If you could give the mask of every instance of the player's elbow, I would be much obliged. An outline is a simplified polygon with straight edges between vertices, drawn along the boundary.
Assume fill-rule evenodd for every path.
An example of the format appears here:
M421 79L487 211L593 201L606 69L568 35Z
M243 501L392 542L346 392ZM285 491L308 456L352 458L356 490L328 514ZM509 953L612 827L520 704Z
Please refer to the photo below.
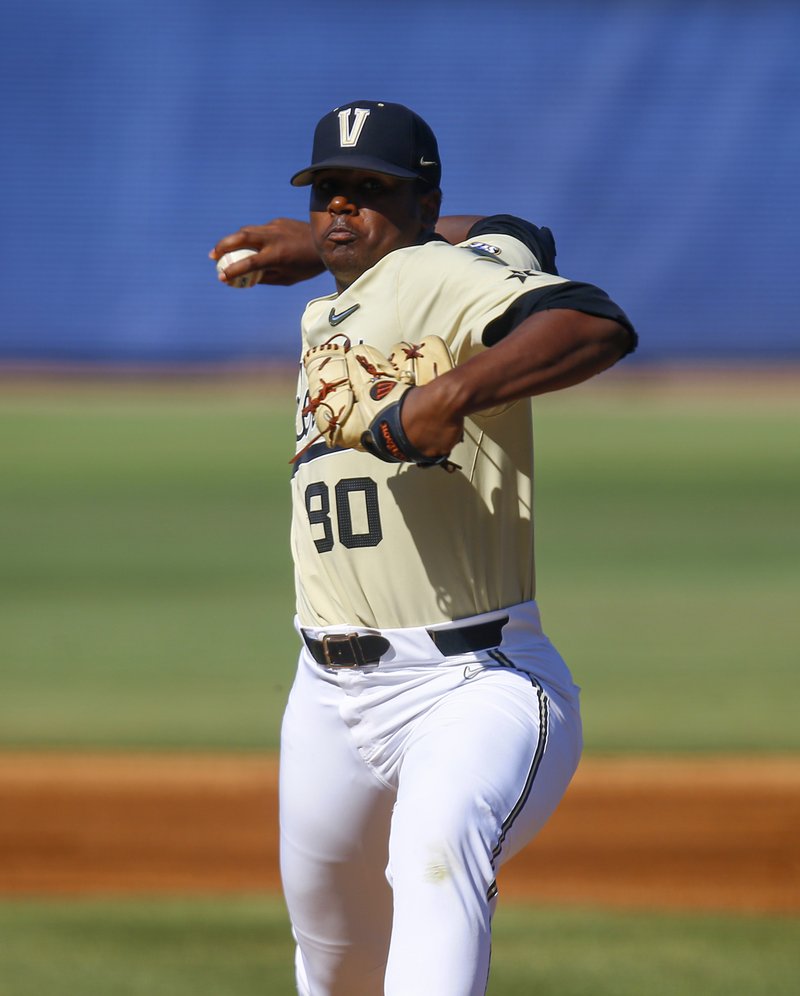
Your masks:
M596 341L601 351L614 363L635 350L638 340L636 333L632 327L615 320L604 318L596 318Z
M575 320L572 326L573 335L570 352L570 364L576 371L580 370L581 374L578 380L595 375L611 367L635 348L635 332L626 324L609 318L584 314L572 314Z

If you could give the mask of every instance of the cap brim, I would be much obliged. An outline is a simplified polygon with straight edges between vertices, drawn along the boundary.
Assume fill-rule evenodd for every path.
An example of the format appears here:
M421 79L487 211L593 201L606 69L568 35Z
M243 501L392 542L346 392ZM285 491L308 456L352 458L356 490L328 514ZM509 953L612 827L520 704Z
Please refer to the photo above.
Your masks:
M424 179L421 173L408 170L378 158L366 156L343 155L334 157L315 163L293 175L290 182L295 186L304 186L312 184L314 175L322 170L338 168L359 170L363 170L406 179Z

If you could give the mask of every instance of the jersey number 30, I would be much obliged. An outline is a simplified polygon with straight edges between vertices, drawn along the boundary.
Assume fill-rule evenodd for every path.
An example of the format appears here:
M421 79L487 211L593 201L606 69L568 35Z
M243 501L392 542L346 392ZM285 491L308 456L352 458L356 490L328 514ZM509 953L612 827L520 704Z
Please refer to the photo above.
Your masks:
M373 479L363 477L340 480L334 487L335 512L339 542L348 549L377 546L383 540L379 509L377 485ZM329 552L334 547L334 539L329 486L323 482L317 482L308 485L305 491L305 504L310 525L322 527L322 535L313 540L319 553ZM356 516L360 529L366 527L366 531L355 532L354 521Z

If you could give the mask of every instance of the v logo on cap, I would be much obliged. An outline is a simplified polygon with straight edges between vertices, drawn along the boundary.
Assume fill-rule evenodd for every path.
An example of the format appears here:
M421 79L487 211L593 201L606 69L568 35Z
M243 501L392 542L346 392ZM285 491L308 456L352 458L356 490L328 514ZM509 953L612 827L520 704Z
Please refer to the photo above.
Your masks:
M439 187L441 178L438 147L435 136L430 127L421 117L403 105L393 103L360 99L339 105L320 119L314 133L311 165L293 175L290 182L295 186L311 185L316 172L336 168L373 172L410 180L421 179L431 187Z
M357 144L367 118L371 113L369 109L355 107L354 109L354 120L351 128L349 120L351 110L350 108L340 111L338 115L341 147L355 147Z

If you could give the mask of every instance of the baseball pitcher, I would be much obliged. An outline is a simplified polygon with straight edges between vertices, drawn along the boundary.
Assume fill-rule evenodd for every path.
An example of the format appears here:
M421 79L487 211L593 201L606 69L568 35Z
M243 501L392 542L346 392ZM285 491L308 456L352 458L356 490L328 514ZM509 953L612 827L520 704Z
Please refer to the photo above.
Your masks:
M579 383L609 367L635 348L636 335L625 313L599 288L558 276L552 233L513 216L439 219L441 167L435 134L419 116L398 103L355 101L328 112L316 127L311 164L292 177L293 185L310 188L310 223L281 219L227 236L212 251L223 281L286 284L329 270L336 291L309 303L303 316L294 449L291 471L299 665L281 729L281 873L296 943L296 982L301 996L476 996L485 992L489 970L491 925L499 866L534 837L557 806L578 764L582 741L577 689L566 664L542 631L535 595L531 397ZM227 266L226 253L245 249L252 253Z

